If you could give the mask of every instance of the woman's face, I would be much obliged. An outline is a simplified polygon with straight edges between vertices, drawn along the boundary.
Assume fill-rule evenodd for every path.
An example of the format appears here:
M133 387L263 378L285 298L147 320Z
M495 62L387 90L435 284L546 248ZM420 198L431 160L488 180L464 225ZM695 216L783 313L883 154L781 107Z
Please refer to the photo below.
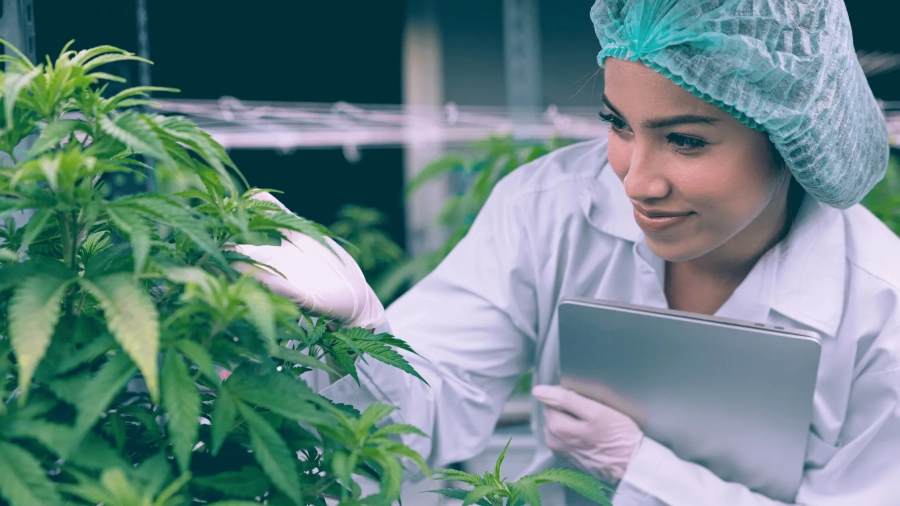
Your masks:
M723 111L694 96L643 64L609 58L605 66L605 91L603 117L611 123L608 151L610 163L634 206L635 220L644 232L648 245L661 258L672 262L705 259L724 262L741 262L745 257L758 255L782 230L786 212L786 184L780 184L773 151L765 134L751 130Z

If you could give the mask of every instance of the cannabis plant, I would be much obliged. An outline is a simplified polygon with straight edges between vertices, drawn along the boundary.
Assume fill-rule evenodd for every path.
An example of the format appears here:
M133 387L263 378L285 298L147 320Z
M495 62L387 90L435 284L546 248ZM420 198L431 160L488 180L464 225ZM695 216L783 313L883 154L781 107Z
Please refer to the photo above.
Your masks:
M542 506L538 485L549 483L556 483L562 485L599 504L608 506L611 504L606 494L611 490L595 479L582 473L569 469L551 469L538 474L525 476L516 481L510 481L501 477L501 467L512 439L510 439L497 460L494 470L479 475L452 469L435 470L433 477L447 479L467 485L472 489L452 488L430 491L450 498L463 500L462 506L476 505L481 506Z
M7 43L6 70L0 74L0 149L10 160L0 168L0 214L5 214L0 235L0 499L0 505L102 504L106 506L171 506L194 503L296 505L363 505L389 504L399 496L403 464L425 465L417 453L397 442L397 435L419 432L414 427L382 423L393 408L376 403L361 413L316 394L299 376L316 368L334 373L323 356L355 378L355 359L380 360L417 375L397 351L409 346L389 335L342 328L321 315L316 319L231 267L236 261L254 262L228 249L232 243L276 244L289 229L324 241L327 229L256 198L221 146L189 120L141 112L150 102L145 94L175 90L142 87L107 94L104 82L121 80L98 69L106 63L140 58L109 45L75 52L65 47L57 59L36 65ZM158 167L184 174L198 184L176 196L151 193L117 196L109 192L109 178L124 174L150 178ZM353 477L362 475L379 481L379 492L365 497Z

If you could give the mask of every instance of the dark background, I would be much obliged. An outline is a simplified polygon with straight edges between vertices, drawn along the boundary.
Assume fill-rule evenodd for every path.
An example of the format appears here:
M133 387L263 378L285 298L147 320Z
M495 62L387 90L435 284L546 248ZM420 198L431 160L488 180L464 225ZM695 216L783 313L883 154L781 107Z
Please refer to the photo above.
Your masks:
M403 0L366 1L258 0L251 2L203 0L147 0L153 85L179 87L183 98L216 99L226 94L246 100L399 104L402 100L402 36L406 6ZM282 189L284 203L297 213L323 223L331 224L340 205L353 203L375 207L385 212L389 218L388 231L403 245L402 153L400 149L365 149L358 164L348 163L339 149L299 150L289 154L260 150L232 150L231 155L253 185ZM34 0L37 53L55 55L68 40L75 39L75 50L106 43L137 52L135 5L134 0ZM890 1L854 0L847 4L858 50L900 52L900 39ZM874 77L870 82L877 97L886 100L900 100L900 71ZM137 67L123 65L113 71L137 84ZM499 9L500 0L484 0L486 13ZM465 44L466 33L444 40L445 44ZM483 16L471 11L472 21L498 19L498 15ZM464 79L479 82L477 75L448 76L449 81ZM585 29L589 31L588 11L584 11ZM447 54L465 58L466 51ZM567 0L544 0L542 9L550 3ZM501 37L499 22L495 34Z
M227 95L247 100L397 104L402 103L402 36L406 2L394 0L378 2L260 0L235 2L208 0L147 0L152 85L180 88L177 98L214 99ZM405 244L402 196L403 158L401 149L376 148L363 150L359 163L349 164L340 149L297 150L289 154L266 150L233 150L229 153L253 186L281 189L285 194L277 196L294 212L327 225L334 222L336 212L345 202L374 207L388 214L388 231L399 244ZM136 13L134 0L34 0L37 55L57 55L65 43L75 38L74 50L107 43L137 53ZM137 66L126 64L110 70L138 85Z

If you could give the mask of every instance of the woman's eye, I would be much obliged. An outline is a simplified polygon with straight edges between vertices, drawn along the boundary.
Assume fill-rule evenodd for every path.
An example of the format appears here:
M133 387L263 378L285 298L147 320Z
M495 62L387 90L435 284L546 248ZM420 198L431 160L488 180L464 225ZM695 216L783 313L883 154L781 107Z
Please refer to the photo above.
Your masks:
M669 134L667 137L668 142L676 146L681 152L696 150L705 147L708 143L699 139L678 134Z
M602 120L610 124L614 130L627 130L628 126L623 119L617 116L611 114L607 114L601 111L599 115Z

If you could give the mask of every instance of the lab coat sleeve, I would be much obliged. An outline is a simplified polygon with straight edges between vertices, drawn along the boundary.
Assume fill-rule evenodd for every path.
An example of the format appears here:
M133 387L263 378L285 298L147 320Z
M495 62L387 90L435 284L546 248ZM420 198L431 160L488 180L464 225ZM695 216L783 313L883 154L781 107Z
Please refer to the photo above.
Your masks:
M842 430L840 448L832 448L833 456L821 467L807 467L800 488L793 504L807 506L843 506L847 505L890 506L897 505L900 477L900 369L863 374L854 382L847 416ZM679 459L672 451L652 439L645 437L628 468L620 486L622 497L613 504L640 504L646 506L717 506L726 504L732 506L772 506L785 504L753 492L743 485L724 481L702 466ZM636 501L631 496L641 492L653 496L642 502Z
M403 354L429 384L371 359L360 367L361 391L347 377L321 392L327 397L362 408L373 400L399 407L391 421L415 425L431 438L404 436L403 441L421 453L431 467L441 467L466 460L482 452L519 376L532 365L536 323L535 290L530 246L524 224L517 218L512 177L507 177L497 185L474 222L469 232L436 269L387 309L388 322L395 336L407 342L418 354Z

